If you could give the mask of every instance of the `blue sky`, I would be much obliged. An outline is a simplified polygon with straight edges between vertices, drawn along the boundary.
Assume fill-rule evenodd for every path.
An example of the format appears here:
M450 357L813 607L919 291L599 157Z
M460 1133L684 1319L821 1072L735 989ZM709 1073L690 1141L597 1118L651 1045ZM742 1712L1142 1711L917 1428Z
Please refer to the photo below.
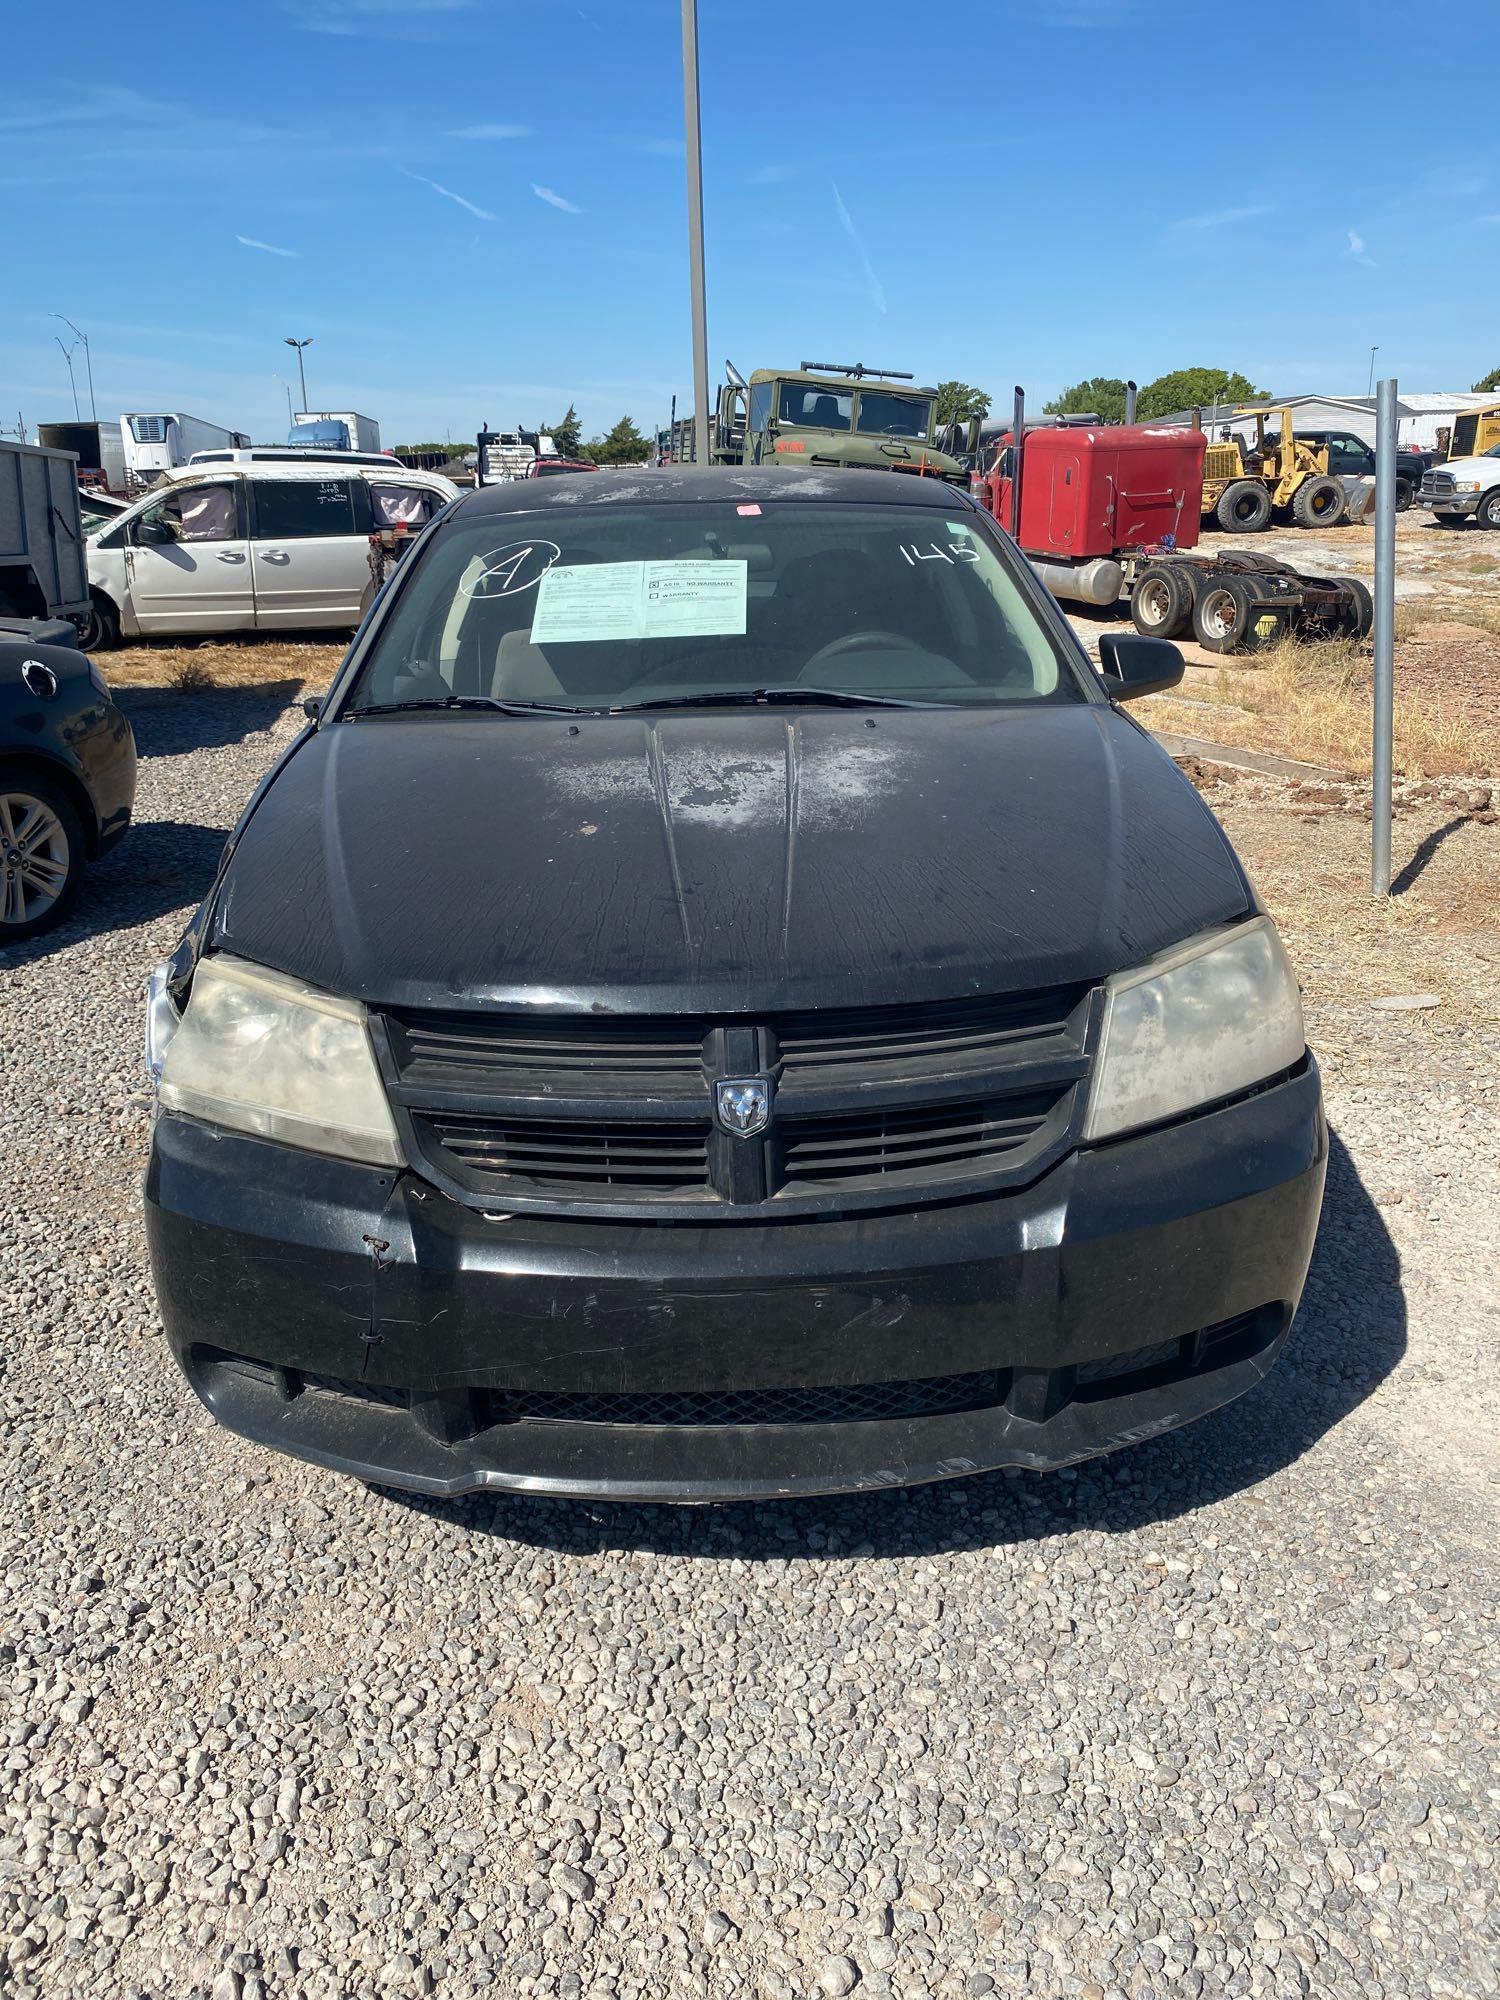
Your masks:
M844 14L773 0L700 0L711 367L859 360L1037 397L1093 372L1148 378L1175 365L1236 366L1272 391L1364 392L1370 353L1408 389L1463 388L1500 361L1500 127L1476 81L1498 73L1500 13L1492 0L1265 0L1253 6L1184 0L950 0L941 10L870 0ZM71 415L60 311L90 334L99 413L175 408L279 439L297 369L284 335L306 336L310 402L375 415L387 442L553 418L572 398L590 431L628 411L647 429L690 396L678 0L257 0L249 7L83 3L10 14L0 160L0 424Z

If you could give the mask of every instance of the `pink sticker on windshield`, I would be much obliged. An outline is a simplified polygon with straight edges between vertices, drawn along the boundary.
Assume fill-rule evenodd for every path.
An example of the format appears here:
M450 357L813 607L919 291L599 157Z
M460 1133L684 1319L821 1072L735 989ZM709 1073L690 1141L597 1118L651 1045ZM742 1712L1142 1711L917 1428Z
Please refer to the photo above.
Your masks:
M736 510L737 515L744 517L753 517L762 515L762 508L758 503L737 505Z

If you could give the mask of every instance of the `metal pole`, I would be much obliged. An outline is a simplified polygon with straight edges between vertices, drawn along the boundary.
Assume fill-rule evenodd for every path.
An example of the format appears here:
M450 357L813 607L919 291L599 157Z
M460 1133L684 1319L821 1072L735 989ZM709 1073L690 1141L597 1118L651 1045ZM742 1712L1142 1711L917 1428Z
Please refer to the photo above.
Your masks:
M72 349L64 345L59 336L53 336L64 354L65 361L67 365L75 410L75 421L81 421L81 415L79 407L71 357Z
M1372 761L1372 843L1371 888L1376 897L1388 896L1391 882L1395 540L1396 503L1397 385L1393 377L1377 384L1377 459L1375 525L1374 633L1374 691Z
M1367 384L1367 397L1373 390L1375 357L1379 350L1377 344L1371 346L1370 355L1369 376Z
M697 0L682 0L682 26L685 130L689 221L689 248L695 419L694 462L709 464L709 416L708 345L707 340L697 18Z
M1125 389L1125 400L1124 421L1127 426L1134 425L1136 421L1136 410L1138 389L1135 381L1127 381Z
M1011 484L1010 531L1018 544L1020 539L1021 506L1025 415L1025 400L1023 388L1017 384L1014 389L1013 414L1013 451Z

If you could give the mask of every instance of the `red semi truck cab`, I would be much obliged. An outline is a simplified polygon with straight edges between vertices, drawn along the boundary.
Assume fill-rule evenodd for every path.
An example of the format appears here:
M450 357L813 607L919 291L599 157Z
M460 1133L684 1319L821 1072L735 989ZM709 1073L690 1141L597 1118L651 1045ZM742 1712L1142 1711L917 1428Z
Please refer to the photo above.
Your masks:
M1115 557L1148 547L1191 548L1198 540L1206 438L1200 430L1140 424L1125 426L1057 426L1025 429L1019 544L1028 553L1066 564ZM980 499L1012 533L1012 434L1003 434L990 469L982 478Z

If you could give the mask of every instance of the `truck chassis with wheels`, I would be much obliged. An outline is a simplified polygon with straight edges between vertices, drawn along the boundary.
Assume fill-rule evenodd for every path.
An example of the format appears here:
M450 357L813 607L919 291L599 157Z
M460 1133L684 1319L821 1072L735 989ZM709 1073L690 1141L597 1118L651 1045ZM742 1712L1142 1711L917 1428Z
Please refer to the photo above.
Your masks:
M1225 654L1255 652L1271 647L1288 635L1311 638L1342 634L1359 639L1368 635L1374 615L1371 594L1360 579L1312 577L1274 558L1235 550L1200 556L1148 550L1122 560L1132 620L1139 633L1172 639L1190 632L1208 651Z

